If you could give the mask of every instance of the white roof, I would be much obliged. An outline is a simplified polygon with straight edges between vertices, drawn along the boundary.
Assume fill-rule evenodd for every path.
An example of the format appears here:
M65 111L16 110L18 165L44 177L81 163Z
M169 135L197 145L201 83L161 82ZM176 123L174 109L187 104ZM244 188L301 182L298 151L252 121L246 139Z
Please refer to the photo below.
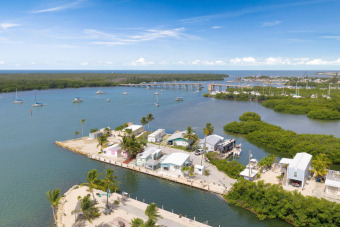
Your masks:
M289 164L288 168L297 169L299 169L305 171L307 169L308 165L310 162L313 156L307 153L303 152L301 153L297 153L290 163Z
M243 176L249 177L249 169L247 168L245 169L238 175ZM253 169L251 169L250 172L250 177L252 178L259 172Z
M187 160L190 156L189 154L181 153L174 153L170 154L163 162L162 160L162 164L171 164L179 166L182 166Z
M325 183L326 186L337 187L335 188L340 188L340 181L334 180L335 179L330 179L326 178Z
M155 131L149 135L150 137L155 136L163 132L165 132L165 129L159 129Z
M123 129L124 132L126 129L131 129L132 131L133 132L143 127L142 125L132 125L130 126L129 126Z
M280 164L290 164L291 163L293 159L286 158L282 158L279 163Z
M220 142L220 141L224 139L224 138L218 135L214 134L212 135L210 135L206 137L206 143L211 145L215 145ZM201 140L198 144L204 144L205 142L205 138Z
M142 153L138 154L138 158L145 158L149 156L149 155L154 153L159 152L162 150L155 147L149 147Z
M194 168L200 169L204 169L206 167L199 165L195 165Z
M178 132L171 135L167 140L168 141L180 138L183 138L183 134L187 133L185 132L187 131L180 131L182 132Z

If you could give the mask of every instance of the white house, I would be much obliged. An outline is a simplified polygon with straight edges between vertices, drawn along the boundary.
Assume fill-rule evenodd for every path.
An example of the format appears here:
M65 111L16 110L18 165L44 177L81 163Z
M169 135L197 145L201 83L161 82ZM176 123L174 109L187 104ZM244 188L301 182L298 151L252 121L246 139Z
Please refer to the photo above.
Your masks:
M329 194L338 195L340 195L340 173L337 174L334 172L330 173L329 172L326 176L325 185L325 192Z
M150 159L154 160L158 160L160 158L161 154L161 149L159 149L155 147L148 147L144 152L137 154L136 159L136 165L139 166L143 166L145 167L146 162Z
M190 163L190 155L185 153L172 153L163 160L160 164L162 170L165 171L170 171L177 172L181 173L181 168L184 166L188 166Z
M139 134L141 134L144 130L144 129L142 125L133 125L129 126L123 129L122 131L124 132L128 129L131 130L131 133L136 136Z
M297 153L290 163L289 164L287 170L287 185L298 184L299 184L299 187L303 188L305 184L306 181L310 175L310 170L312 157L313 156L309 154L304 152L302 153Z
M199 175L203 175L205 170L205 167L200 165L195 165L194 168L194 173L198 174Z
M103 135L103 132L99 131L98 131L90 133L89 134L89 138L95 139L98 138L102 135Z
M218 135L215 134L211 135L210 135L205 138L202 139L197 145L203 149L206 141L206 151L209 152L213 152L217 150L217 145L223 141L224 139L224 138Z
M244 179L252 181L255 180L258 173L258 171L253 169L250 169L250 170L247 168L243 170L239 175L243 177L244 177Z
M159 129L149 135L148 138L148 142L154 142L152 143L161 142L162 139L165 135L165 129Z
M128 158L129 156L129 155L126 151L122 150L122 149L118 144L114 144L116 145L113 145L109 147L103 149L103 154L107 156L116 158L121 157Z
M186 131L182 131L180 132L176 132L170 136L167 140L168 144L172 145L181 146L185 147L189 145L189 143L192 143L192 141L188 141L184 136L186 133Z

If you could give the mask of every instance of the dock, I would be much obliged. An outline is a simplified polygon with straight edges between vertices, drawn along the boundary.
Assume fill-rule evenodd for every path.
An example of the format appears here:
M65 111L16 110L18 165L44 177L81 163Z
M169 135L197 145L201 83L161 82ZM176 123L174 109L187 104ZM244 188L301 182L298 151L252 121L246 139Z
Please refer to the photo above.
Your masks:
M250 88L250 86L237 85L231 84L215 84L214 82L210 84L208 84L208 88L209 92L215 91L215 88L218 88L219 91L221 91L223 87L226 88L226 89L231 87L236 88Z
M119 84L119 86L124 87L131 87L150 88L182 88L187 89L190 87L194 89L196 88L200 91L203 87L203 83L188 83L182 82L184 83L149 83L131 84Z

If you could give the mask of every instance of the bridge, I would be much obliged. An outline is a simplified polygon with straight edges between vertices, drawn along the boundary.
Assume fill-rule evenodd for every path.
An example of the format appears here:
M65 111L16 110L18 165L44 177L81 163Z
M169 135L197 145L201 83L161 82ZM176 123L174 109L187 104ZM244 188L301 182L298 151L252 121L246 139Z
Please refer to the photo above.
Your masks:
M235 85L231 84L215 84L214 82L208 85L208 89L210 92L215 90L215 87L218 87L219 91L223 90L222 89L222 87L229 88L229 87L240 88L249 88L250 86Z
M183 88L187 89L190 87L194 89L197 87L199 91L200 90L203 88L203 84L201 83L141 83L139 84L119 84L119 86L126 87L136 87L153 88Z

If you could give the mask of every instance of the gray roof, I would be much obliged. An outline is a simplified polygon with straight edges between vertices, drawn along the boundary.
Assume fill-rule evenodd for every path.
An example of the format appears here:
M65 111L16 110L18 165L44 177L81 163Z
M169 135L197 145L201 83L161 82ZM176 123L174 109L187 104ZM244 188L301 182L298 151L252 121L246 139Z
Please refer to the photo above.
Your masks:
M224 138L218 135L214 134L212 135L210 135L206 137L206 143L211 145L215 145L220 142L220 141L224 139ZM198 144L201 145L205 143L205 138L201 140Z
M173 139L183 138L183 134L187 133L185 132L187 131L180 131L182 132L178 132L171 135L167 140L168 141L175 140Z
M307 153L303 152L301 153L297 153L290 163L289 164L288 168L297 169L304 170L302 171L306 170L313 156Z
M145 164L147 165L154 166L158 165L159 161L157 160L149 159L148 162L147 160Z

